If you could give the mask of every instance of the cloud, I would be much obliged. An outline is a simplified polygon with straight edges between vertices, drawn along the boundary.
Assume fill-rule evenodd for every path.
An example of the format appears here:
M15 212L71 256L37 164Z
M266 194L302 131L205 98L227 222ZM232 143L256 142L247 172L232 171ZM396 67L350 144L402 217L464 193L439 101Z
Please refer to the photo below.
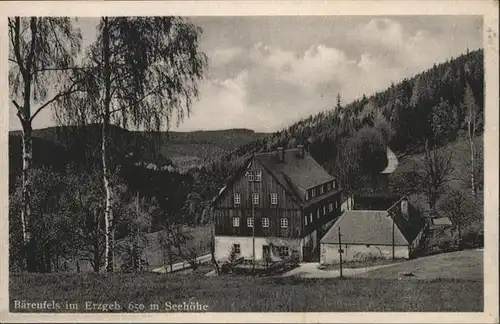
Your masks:
M199 84L200 96L199 101L194 102L192 115L181 124L179 130L216 129L242 127L263 131L275 131L309 115L328 110L335 106L337 93L341 95L344 104L364 95L369 95L382 90L406 77L410 77L429 68L433 65L464 53L468 46L471 50L481 46L481 32L482 20L478 18L451 16L393 16L389 18L373 17L336 17L275 18L271 17L239 17L235 18L207 17L194 19L205 30L200 45L209 58L209 76ZM50 124L50 114L37 117L38 127ZM15 120L15 114L11 110L10 121Z
M396 82L429 68L438 60L448 58L449 44L443 41L424 29L405 30L401 22L386 18L374 18L357 25L345 34L344 40L337 42L336 46L323 43L312 44L304 50L294 50L276 45L259 42L242 47L219 48L210 52L211 62L211 82L202 88L200 102L196 105L192 119L183 125L182 129L201 128L246 127L261 131L273 131L287 126L305 116L330 109L335 105L337 93L341 95L344 103L350 102L364 94L369 95L388 87L391 82ZM356 48L359 55L353 54L352 48ZM350 51L342 50L349 47Z

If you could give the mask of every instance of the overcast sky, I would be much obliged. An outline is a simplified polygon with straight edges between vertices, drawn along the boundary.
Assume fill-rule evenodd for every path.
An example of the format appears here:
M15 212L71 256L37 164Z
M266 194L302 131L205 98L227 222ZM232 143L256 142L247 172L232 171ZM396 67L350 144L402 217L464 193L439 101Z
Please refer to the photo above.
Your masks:
M365 94L369 95L399 81L463 53L482 47L482 18L473 16L391 16L387 17L351 16L290 16L286 17L196 17L191 20L204 30L200 46L209 58L209 77L200 84L200 98L193 105L193 113L177 130L245 128L269 132L276 131L308 115L331 109L335 105L337 93L341 95L343 102L347 103ZM85 45L93 41L97 19L81 18L77 24L82 30ZM38 116L34 123L35 129L55 125L48 110ZM11 107L10 112L10 129L19 129L17 118Z

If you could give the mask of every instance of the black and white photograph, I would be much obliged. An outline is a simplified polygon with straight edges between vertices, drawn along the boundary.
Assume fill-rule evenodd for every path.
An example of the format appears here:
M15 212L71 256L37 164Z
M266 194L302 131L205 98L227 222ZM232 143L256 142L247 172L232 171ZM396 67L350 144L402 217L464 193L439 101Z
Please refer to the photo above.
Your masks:
M394 13L387 1L377 13L333 10L311 13L290 10L255 13L235 10L217 14L209 2L199 4L207 9L168 11L168 4L149 3L124 10L132 1L92 10L82 2L87 11L37 10L22 4L3 15L1 39L2 104L3 202L2 236L2 320L46 321L55 317L33 317L43 315L119 320L118 314L140 316L121 318L141 321L150 318L180 321L274 321L287 319L291 322L336 322L335 313L359 313L343 321L370 321L371 313L433 313L437 323L442 314L464 313L464 321L498 322L498 251L498 70L498 27L497 1L436 2L436 8L450 7L450 13L437 11L428 14L431 0L421 12L403 14L404 1L392 1L401 8ZM247 317L241 313L258 313L276 317ZM62 1L51 5L70 8L73 4ZM353 8L363 9L363 2L352 1ZM226 313L226 317L208 317L204 314ZM334 9L336 1L322 2Z

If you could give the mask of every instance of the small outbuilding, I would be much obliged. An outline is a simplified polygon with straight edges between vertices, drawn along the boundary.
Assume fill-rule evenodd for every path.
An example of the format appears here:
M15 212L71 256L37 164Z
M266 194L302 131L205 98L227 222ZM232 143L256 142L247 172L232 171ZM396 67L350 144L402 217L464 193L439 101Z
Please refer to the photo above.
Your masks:
M409 259L419 244L425 227L425 223L416 210L409 203L404 196L386 210L354 210L346 211L337 221L320 241L321 252L320 257L320 264L334 264L339 263L341 251L343 261L363 261L371 259Z

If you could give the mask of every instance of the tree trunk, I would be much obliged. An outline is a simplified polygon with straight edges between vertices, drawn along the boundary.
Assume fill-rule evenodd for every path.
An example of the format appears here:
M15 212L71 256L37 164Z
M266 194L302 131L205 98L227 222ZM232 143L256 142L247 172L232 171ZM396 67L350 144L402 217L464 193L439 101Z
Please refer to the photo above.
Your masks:
M215 257L215 222L212 230L211 249L211 260L214 265L216 272L216 273L219 277L221 273L219 265Z
M98 221L96 228L95 238L94 243L94 264L93 268L94 272L98 273L100 272L101 258L99 245L100 241L99 243L100 234L99 236L100 230L99 222Z
M18 112L19 117L22 125L23 131L22 139L23 143L23 154L22 191L22 198L21 219L23 239L23 251L24 249L23 261L25 268L28 272L36 272L36 262L30 259L32 255L27 249L30 245L31 235L29 224L31 216L31 186L30 173L32 165L32 135L31 112L31 94L32 72L32 68L36 45L37 21L34 17L30 19L31 40L30 51L27 58L25 70L23 74L24 88L22 113ZM15 23L20 27L20 21L18 16Z
M104 217L105 223L105 266L106 272L113 272L113 251L114 248L113 243L113 233L114 235L113 226L113 218L111 202L112 196L111 185L109 177L109 170L107 162L108 123L105 117L103 121L102 132L102 156L103 178L105 193L105 213Z
M476 193L475 178L474 174L475 172L474 165L475 163L474 145L474 139L476 124L476 118L473 105L469 104L469 111L468 130L470 150L471 163L470 170L471 190L473 198L474 197L476 197Z
M475 158L474 145L474 141L473 134L471 134L470 137L470 141L471 161L471 170L470 168L471 176L471 186L472 196L475 197L476 197L476 193L475 176Z
M106 272L113 272L114 264L114 239L113 216L111 203L112 201L112 193L109 168L107 158L107 153L109 137L110 109L111 92L110 67L109 31L108 19L106 16L104 19L103 36L103 57L104 65L103 69L105 90L104 101L104 109L102 118L102 158L103 178L105 193L105 266Z
M37 270L33 269L34 263L30 260L30 255L29 251L25 251L29 248L30 244L29 244L31 236L29 232L29 226L28 226L31 216L31 188L30 173L32 162L32 131L30 123L23 122L22 151L23 156L22 159L23 166L22 177L22 199L21 220L23 240L23 249L25 253L23 257L24 268L31 273ZM29 110L29 102L28 104L28 112Z

